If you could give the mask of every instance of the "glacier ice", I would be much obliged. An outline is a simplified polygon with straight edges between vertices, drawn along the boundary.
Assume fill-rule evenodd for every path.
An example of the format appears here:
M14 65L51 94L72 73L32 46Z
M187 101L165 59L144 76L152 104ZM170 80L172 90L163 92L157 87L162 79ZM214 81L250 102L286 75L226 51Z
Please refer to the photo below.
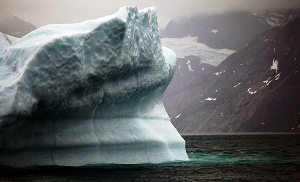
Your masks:
M15 166L19 167L28 166L51 165L74 166L109 164L161 163L162 162L188 159L185 149L185 142L170 121L162 103L162 95L173 75L176 62L176 54L171 50L161 46L155 7L148 8L138 11L137 7L123 7L115 14L98 19L85 21L81 23L46 25L18 39L0 33L0 165Z
M209 64L215 66L217 66L223 61L230 55L234 53L234 51L233 50L223 49L213 49L202 43L198 43L197 41L198 37L194 37L186 36L188 37L178 38L163 38L161 41L163 46L169 47L170 48L176 52L177 59L178 58L183 58L187 56L194 55L200 58L201 62Z

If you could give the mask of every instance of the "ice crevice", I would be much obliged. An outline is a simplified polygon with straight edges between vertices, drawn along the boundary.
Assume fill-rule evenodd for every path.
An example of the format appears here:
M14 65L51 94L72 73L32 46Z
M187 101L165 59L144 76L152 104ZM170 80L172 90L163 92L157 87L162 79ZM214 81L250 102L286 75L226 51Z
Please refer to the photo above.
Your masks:
M151 7L139 11L136 7L122 7L117 13L101 18L73 24L57 24L44 26L19 39L9 37L12 43L8 44L4 37L0 35L0 43L5 46L5 51L0 50L0 73L6 73L0 75L0 165L19 167L32 166L58 165L63 166L77 166L111 164L124 164L157 163L188 159L185 149L185 142L170 121L162 102L162 95L173 76L176 64L176 57L175 52L161 45L155 7Z

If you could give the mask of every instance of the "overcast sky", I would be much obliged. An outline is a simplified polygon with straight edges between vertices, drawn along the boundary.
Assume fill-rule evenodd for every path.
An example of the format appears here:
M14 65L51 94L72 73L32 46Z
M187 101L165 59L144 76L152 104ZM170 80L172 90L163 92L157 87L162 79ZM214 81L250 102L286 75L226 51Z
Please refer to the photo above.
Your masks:
M188 16L199 13L220 13L233 10L248 10L258 12L265 10L300 8L300 0L0 0L0 12L5 11L10 12L18 17L31 23L38 27L52 23L69 23L80 22L84 20L98 18L115 13L118 9L120 7L127 5L137 5L141 9L148 6L156 6L157 8L159 25L162 29L172 18L183 16Z

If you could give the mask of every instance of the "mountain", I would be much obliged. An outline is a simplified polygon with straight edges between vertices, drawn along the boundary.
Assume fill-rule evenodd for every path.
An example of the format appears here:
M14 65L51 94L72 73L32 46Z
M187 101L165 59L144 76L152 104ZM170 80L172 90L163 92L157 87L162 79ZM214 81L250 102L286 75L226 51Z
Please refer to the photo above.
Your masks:
M33 25L23 20L22 20L15 16L9 13L5 12L0 12L0 32L4 33L5 34L20 38L21 37L36 29L37 28Z
M194 96L199 92L199 87L203 90L205 86L203 85L199 85L198 81L203 79L208 78L208 75L214 67L209 64L203 63L199 57L191 55L184 58L178 58L175 73L173 78L171 82L164 93L163 102L165 106L166 110L168 114L171 118L178 116L178 112L182 110L194 100Z
M188 90L192 89L194 93L188 97L193 101L188 104L181 110L177 110L172 116L172 122L179 131L184 133L203 132L265 132L294 131L300 129L300 62L300 19L298 18L283 27L278 27L265 31L257 36L243 49L232 54L218 66L211 68L211 70L193 83L189 83L194 87L184 89Z
M199 15L177 21L174 20L168 23L165 29L162 33L162 38L179 38L184 37L189 35L193 37L198 37L198 42L203 43L212 48L221 49L225 48L232 50L239 50L243 48L254 36L263 31L273 27L267 23L258 20L257 16L254 15L249 12L230 12L230 13L207 15Z
M264 23L270 24L271 26L275 27L279 26L283 26L287 24L289 22L299 17L300 17L300 10L298 9L294 9L296 10L287 10L283 11L271 12L267 11L262 13L251 13L256 16L257 16L258 20Z
M209 47L204 44L196 42L197 37L192 37L188 36L183 38L165 38L161 40L162 45L172 49L176 52L177 61L177 65L174 76L171 82L164 93L163 101L166 109L170 117L175 117L178 115L178 111L182 110L182 109L195 99L192 97L200 91L195 88L199 85L198 81L209 77L205 76L207 75L213 67L218 65L231 54L235 51L224 49L213 49Z
M187 18L183 18L179 20L173 20L168 23L166 27L162 32L162 38L180 38L188 36L198 37L198 42L205 44L211 48L220 49L240 50L246 45L258 34L268 29L278 26L283 26L287 23L296 18L300 15L299 10L287 10L289 11L271 12L256 13L244 12L229 12L221 14L201 15L194 16Z

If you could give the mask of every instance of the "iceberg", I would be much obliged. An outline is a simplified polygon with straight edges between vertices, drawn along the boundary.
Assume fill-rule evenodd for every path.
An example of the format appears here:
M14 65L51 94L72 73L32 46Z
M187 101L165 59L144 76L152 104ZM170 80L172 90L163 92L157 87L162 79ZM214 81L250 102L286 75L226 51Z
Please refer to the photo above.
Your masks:
M176 63L176 54L171 50L161 46L155 6L138 11L137 7L122 7L117 13L98 19L72 24L55 24L41 27L19 39L1 34L0 41L0 165L18 167L51 165L68 166L76 166L110 164L124 164L159 163L180 160L188 160L185 148L185 142L170 121L162 102L162 95L173 76Z

